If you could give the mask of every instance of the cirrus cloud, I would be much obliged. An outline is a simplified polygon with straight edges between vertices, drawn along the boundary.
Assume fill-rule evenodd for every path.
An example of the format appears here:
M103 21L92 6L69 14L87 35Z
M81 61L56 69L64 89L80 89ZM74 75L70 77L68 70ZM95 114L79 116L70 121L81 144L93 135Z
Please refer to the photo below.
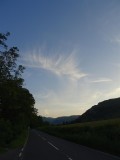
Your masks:
M78 80L83 77L87 76L87 74L81 71L79 66L75 57L75 52L73 51L72 53L68 54L52 54L52 55L50 58L47 54L47 56L40 51L42 50L36 51L34 50L32 53L28 54L27 55L23 60L24 61L24 65L33 68L38 68L43 69L47 71L49 71L55 74L55 75L62 76L66 76L72 79L77 80Z
M107 82L111 82L112 80L113 79L105 78L100 78L95 80L89 81L92 83L98 83Z

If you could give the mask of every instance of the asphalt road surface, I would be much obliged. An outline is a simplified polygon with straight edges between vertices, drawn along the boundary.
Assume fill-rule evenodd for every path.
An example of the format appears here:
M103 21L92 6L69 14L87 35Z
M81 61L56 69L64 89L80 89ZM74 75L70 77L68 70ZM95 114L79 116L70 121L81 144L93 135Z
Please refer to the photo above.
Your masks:
M71 142L49 135L45 133L34 130L30 130L28 138L23 148L19 154L19 160L120 160L120 158L115 156L110 155L105 153L88 148Z

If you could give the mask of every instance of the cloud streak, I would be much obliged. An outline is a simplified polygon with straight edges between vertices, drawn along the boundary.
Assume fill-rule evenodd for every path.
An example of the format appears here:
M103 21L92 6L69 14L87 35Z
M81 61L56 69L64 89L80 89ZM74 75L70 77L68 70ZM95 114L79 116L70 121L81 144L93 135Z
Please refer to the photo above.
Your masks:
M120 45L120 34L118 33L119 34L115 35L111 38L110 37L110 42L116 44Z
M101 79L92 80L91 83L97 83L108 82L112 82L112 79L106 78L99 78Z
M31 54L27 54L27 57L24 58L24 65L29 67L36 68L45 69L43 70L49 71L55 74L55 75L62 76L66 76L72 79L78 80L79 79L83 77L87 76L87 74L80 71L79 66L76 59L75 58L75 52L73 52L68 55L62 54L58 54L53 56L53 53L52 56L53 57L45 56L46 55L40 52L42 51L35 52L37 51L33 51Z

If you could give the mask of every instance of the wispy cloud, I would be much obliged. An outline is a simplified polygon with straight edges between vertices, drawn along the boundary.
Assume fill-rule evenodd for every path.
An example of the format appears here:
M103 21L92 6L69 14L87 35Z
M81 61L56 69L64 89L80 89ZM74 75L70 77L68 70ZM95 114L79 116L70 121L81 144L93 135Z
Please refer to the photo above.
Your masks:
M113 79L105 78L100 78L95 80L89 81L92 83L98 83L107 82L111 82L112 80Z
M24 65L29 66L27 67L38 68L43 69L51 72L59 76L66 76L72 79L76 79L76 80L81 78L87 76L87 74L81 71L78 64L76 58L75 59L75 54L74 50L72 53L65 55L67 54L52 54L52 56L44 56L46 55L42 53L40 49L39 51L34 51L31 53L26 55L28 56L24 58Z
M113 43L120 45L120 35L119 34L115 36L114 35L111 39L110 37L110 42Z
M120 97L120 87L116 87L118 88L113 89L107 93L106 94L106 98L113 98Z

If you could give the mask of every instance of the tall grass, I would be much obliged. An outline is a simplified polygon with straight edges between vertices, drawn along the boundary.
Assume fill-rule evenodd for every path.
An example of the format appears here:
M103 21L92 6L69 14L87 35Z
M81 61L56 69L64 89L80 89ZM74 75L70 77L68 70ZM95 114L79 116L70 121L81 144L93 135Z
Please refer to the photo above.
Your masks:
M15 148L22 147L24 144L28 135L28 130L26 130L28 129L24 130L11 142L8 147L11 148Z
M0 146L0 154L4 153L10 149L15 149L21 147L23 147L24 144L28 135L28 130L26 129L24 129L21 133L14 138L10 143L4 146Z
M120 156L120 117L119 119L115 119L107 120L92 122L82 123L66 125L54 126L43 127L39 128L41 130L56 136L58 136L65 139L87 146L104 151L105 152L106 152Z

